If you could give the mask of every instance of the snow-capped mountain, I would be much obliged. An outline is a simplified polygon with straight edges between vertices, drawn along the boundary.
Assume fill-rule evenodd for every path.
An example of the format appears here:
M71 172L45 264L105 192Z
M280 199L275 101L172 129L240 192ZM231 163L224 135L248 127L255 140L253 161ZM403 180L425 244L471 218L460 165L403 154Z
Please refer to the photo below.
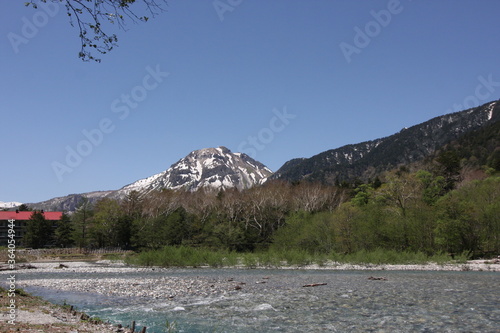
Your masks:
M168 189L193 191L206 187L217 189L232 188L245 189L264 182L268 179L280 179L293 182L304 180L317 181L328 184L356 179L366 181L385 171L422 160L435 152L446 144L461 137L465 134L482 128L500 121L500 99L478 107L433 118L423 123L406 128L397 133L386 137L333 149L318 154L309 158L298 158L287 161L274 175L267 167L242 153L234 153L224 147L200 149L192 152L161 173L139 180L118 190L85 193L56 198L28 206L36 209L73 211L83 195L93 202L103 198L122 199L134 190L143 195L156 190Z
M245 154L239 153L233 153L225 147L219 147L217 148L207 148L194 151L189 154L172 165L168 170L144 179L139 180L118 190L121 194L130 192L134 190L143 193L164 189L180 189L194 191L204 187L219 189L231 188L246 189L263 182L273 173L266 166Z
M123 199L132 191L137 191L143 195L156 190L169 189L195 191L204 187L216 189L223 189L232 188L245 189L264 182L273 173L266 166L243 153L234 153L224 147L207 148L194 151L174 164L168 169L162 172L112 191L101 191L78 194L73 194L63 197L54 198L43 202L27 205L35 209L74 211L80 201L85 197L91 202L95 202L103 198Z
M17 202L4 202L0 201L0 209L9 209L20 206L23 203Z

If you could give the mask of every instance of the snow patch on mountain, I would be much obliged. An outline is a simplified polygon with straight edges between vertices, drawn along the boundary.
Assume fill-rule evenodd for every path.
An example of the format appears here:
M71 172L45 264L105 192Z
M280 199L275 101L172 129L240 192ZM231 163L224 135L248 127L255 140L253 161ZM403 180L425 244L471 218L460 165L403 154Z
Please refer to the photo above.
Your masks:
M496 104L496 100L495 102L490 103L486 109L486 111L488 114L488 121L492 119L493 115L493 111Z
M264 182L273 172L264 165L245 154L239 153L233 153L225 147L219 147L217 148L207 148L194 151L171 166L168 170L144 179L139 180L118 190L119 196L123 197L134 190L144 194L148 193L155 190L168 189L176 190L181 189L192 191L205 187L220 189L232 188L245 189Z

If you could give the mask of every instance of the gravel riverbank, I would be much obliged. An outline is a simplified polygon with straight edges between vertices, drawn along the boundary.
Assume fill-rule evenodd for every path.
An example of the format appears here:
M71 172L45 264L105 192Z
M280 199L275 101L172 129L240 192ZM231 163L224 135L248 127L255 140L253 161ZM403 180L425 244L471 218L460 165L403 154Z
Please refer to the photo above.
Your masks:
M125 329L119 327L108 323L95 321L83 313L72 310L68 307L64 307L52 304L40 298L22 292L16 293L14 297L8 297L8 292L4 289L0 296L0 304L2 311L0 311L0 332L4 333L11 332L38 333L42 332L47 333L109 333L126 332ZM8 311L11 300L15 300L16 308L14 313Z
M259 325L266 328L269 322L279 326L310 328L326 328L331 326L329 318L341 316L345 322L334 324L338 328L347 328L356 325L359 329L377 324L389 329L402 324L394 320L410 320L409 330L423 325L431 330L446 327L458 327L489 332L495 321L484 316L495 316L490 308L495 293L488 293L496 274L479 274L474 272L500 272L499 261L471 261L465 264L443 265L368 265L330 264L319 266L273 268L268 270L239 268L210 269L142 267L130 267L121 262L100 261L96 262L58 262L25 264L14 271L3 271L0 275L15 273L17 286L44 295L61 294L53 299L64 300L69 295L76 295L94 303L109 304L96 315L112 319L115 323L130 324L132 320L142 320L143 325L152 327L152 332L159 332L165 317L186 325L199 318L199 323L232 327L236 322L248 328L256 325L253 318L257 315ZM78 316L70 316L62 310L49 310L41 308L35 310L25 309L18 313L19 322L38 323L52 328L42 332L116 332L118 327L104 326L100 329L85 328L88 323L79 321ZM460 323L442 322L437 319L457 313L456 318L466 318L467 322ZM73 320L70 325L77 325L75 330L52 330L53 325L66 325L64 320ZM358 318L360 314L364 314L368 309L373 323ZM353 311L344 313L345 308Z
M81 274L82 278L45 279L36 277L27 279L21 279L18 286L34 286L69 291L74 291L90 293L96 293L109 296L129 296L171 299L184 296L198 296L202 297L224 295L231 293L239 289L238 282L198 276L196 277L168 276L169 269L156 267L127 267L122 262L100 261L96 263L83 262L45 263L31 263L31 269L20 269L16 271L21 277L23 272L50 273L72 273ZM491 261L476 260L463 264L450 264L440 265L436 264L416 265L360 265L331 263L323 266L311 265L298 268L304 270L314 269L319 270L349 270L372 271L478 271L500 272L500 260ZM136 273L152 272L165 271L166 275L159 278L130 278L129 274ZM86 278L87 273L97 274L118 273L112 278ZM294 267L286 267L285 269L294 269Z

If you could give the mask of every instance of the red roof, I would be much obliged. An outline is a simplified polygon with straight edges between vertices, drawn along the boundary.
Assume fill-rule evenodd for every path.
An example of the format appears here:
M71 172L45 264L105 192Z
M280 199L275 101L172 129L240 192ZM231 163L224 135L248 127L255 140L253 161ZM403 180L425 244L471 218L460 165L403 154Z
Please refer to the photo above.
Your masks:
M29 211L18 211L20 212L12 211L0 211L0 220L8 220L12 219L17 220L29 220L33 212ZM43 213L42 213L47 220L60 220L61 217L63 213L61 212L45 212Z

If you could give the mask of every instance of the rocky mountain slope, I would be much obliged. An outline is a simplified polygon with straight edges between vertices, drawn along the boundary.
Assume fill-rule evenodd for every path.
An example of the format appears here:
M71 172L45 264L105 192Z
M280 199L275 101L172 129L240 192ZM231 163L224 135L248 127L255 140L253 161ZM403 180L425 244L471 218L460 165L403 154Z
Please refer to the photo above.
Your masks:
M200 149L192 152L161 173L140 180L116 190L75 194L28 205L36 209L73 211L83 196L94 202L104 197L122 199L132 191L137 191L143 195L153 191L169 189L194 191L204 187L219 189L230 188L246 189L264 182L268 179L281 179L294 182L304 180L317 181L327 184L334 184L344 181L350 182L356 179L367 181L384 171L419 161L430 156L443 146L471 132L495 123L500 119L500 101L493 101L478 107L433 118L423 123L404 129L397 133L387 137L341 147L323 152L309 158L298 158L288 161L274 174L264 165L241 153L234 153L224 147Z
M256 161L245 154L239 153L233 153L228 149L224 147L217 148L208 148L194 151L174 164L167 170L163 172L135 182L122 188L117 192L124 193L128 193L133 190L143 193L166 188L169 189L182 189L192 191L198 190L203 187L209 187L218 189L223 188L232 188L245 189L261 183L267 179L273 172L261 163Z
M117 191L96 191L94 192L90 192L78 194L70 194L66 196L53 198L42 202L36 203L31 203L25 204L30 208L35 210L56 211L63 211L70 212L75 210L84 197L88 199L90 203L94 203L100 199L110 196Z
M196 191L201 188L206 187L217 189L234 188L245 189L264 182L272 173L266 166L243 153L233 153L225 147L199 149L192 152L172 165L169 169L162 172L135 182L113 191L104 191L75 194L52 199L43 202L27 205L36 209L73 211L84 196L93 202L103 198L113 198L120 199L126 197L131 191L137 191L143 195L153 191L165 189Z
M355 144L348 145L320 153L310 158L294 159L285 163L271 178L292 181L298 181L303 180L318 181L328 184L333 184L344 181L351 181L355 179L366 181L384 171L392 169L398 166L416 162L428 156L445 144L469 132L500 120L500 101L494 101L478 107L459 112L436 117L425 122L402 130L398 133L387 137Z

